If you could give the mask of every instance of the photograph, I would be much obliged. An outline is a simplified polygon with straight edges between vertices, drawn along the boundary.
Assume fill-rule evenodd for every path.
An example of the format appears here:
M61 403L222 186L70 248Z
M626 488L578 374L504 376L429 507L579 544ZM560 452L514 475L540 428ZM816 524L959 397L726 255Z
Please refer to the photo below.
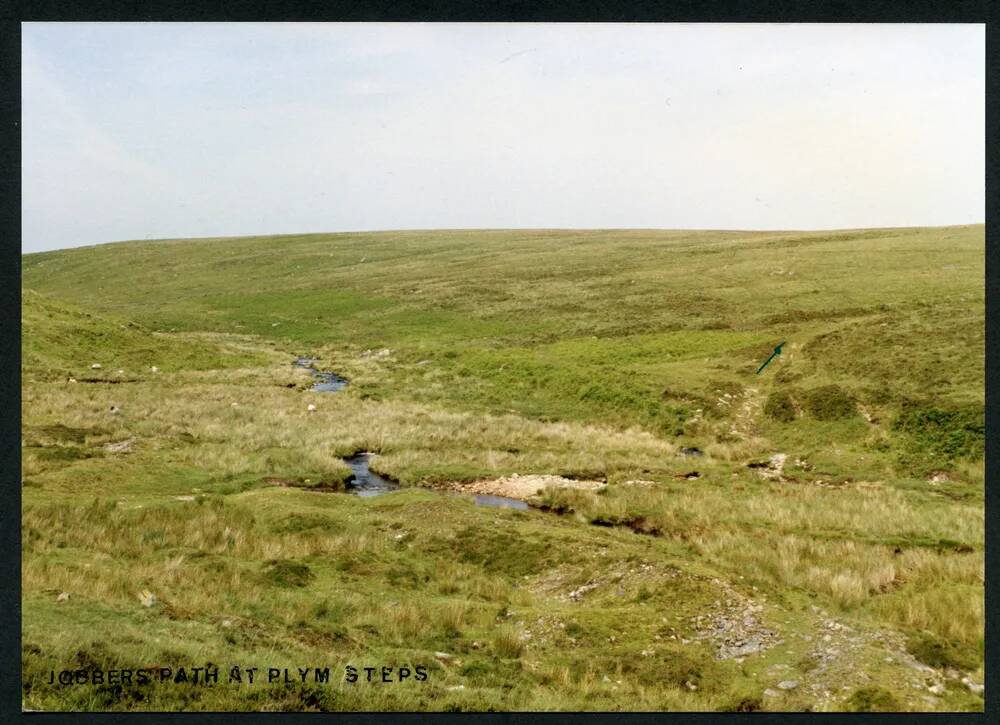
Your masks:
M966 22L382 22L30 21L18 23L19 150L19 251L11 250L20 306L20 489L11 503L20 610L19 694L22 712L653 713L985 712L986 24Z

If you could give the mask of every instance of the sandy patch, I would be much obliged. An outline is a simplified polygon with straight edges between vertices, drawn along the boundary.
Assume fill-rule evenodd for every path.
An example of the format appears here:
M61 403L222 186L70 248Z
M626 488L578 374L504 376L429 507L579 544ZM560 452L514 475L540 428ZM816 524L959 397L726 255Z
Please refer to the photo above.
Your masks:
M509 477L476 481L471 483L454 485L455 489L465 493L499 496L521 500L526 500L539 494L546 489L551 487L572 488L584 490L597 490L604 487L606 483L602 481L592 480L576 480L554 475L528 475L522 476L515 474Z

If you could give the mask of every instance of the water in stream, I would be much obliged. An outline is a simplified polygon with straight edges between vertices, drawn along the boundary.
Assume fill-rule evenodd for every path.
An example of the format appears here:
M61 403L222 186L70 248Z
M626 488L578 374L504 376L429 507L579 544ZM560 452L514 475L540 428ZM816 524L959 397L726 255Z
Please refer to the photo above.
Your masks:
M346 487L348 492L363 497L371 497L399 490L399 484L370 471L369 466L370 453L362 452L343 459L353 471ZM342 389L348 384L347 380L332 372L316 370L314 358L300 356L292 363L296 367L309 370L317 381L310 389L317 392L336 392ZM529 508L526 502L515 499L489 495L474 495L475 504L484 506L525 510Z
M347 491L362 497L372 497L396 491L400 488L398 484L369 470L370 454L363 452L343 459L351 469L353 474L347 485ZM500 496L484 495L475 495L473 498L476 504L485 506L526 510L530 507L523 501Z
M370 497L400 489L398 484L388 480L369 470L370 453L359 453L343 459L352 470L352 477L347 484L347 490L362 497Z
M299 357L293 362L293 366L309 370L317 381L310 390L317 392L336 392L344 388L349 381L332 372L318 370L314 367L315 359L306 357Z

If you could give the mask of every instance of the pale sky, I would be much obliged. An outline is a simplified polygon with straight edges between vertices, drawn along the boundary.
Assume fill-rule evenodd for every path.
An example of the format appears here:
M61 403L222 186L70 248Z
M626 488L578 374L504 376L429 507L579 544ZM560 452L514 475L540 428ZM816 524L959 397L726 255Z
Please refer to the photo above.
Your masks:
M981 223L985 217L985 34L983 25L423 24L26 23L22 25L22 251L27 252L129 239L429 228L572 228L805 229Z

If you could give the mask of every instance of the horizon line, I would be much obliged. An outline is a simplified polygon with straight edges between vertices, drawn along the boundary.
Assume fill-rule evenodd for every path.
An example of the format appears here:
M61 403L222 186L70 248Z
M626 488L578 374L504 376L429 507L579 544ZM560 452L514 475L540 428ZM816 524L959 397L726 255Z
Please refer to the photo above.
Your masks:
M249 239L256 238L300 236L321 236L433 232L531 232L576 231L618 232L625 231L656 232L701 232L771 234L866 231L881 230L938 229L977 226L985 226L985 221L952 224L843 227L793 228L782 229L770 228L753 229L749 228L639 227L427 227L330 231L284 232L265 234L234 234L182 237L137 238L113 240L28 252L21 251L21 257L34 255L123 244Z

